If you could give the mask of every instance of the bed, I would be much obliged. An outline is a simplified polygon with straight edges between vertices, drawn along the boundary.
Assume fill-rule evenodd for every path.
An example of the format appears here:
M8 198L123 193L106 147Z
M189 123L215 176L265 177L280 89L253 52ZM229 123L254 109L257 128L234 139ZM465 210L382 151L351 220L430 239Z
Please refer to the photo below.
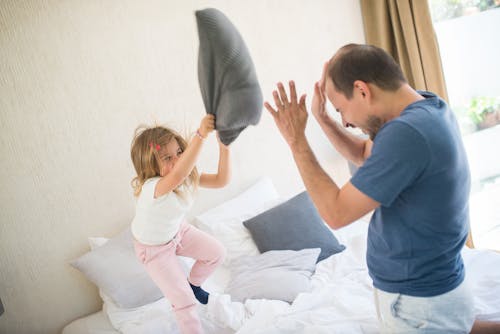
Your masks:
M209 333L223 334L228 333L377 333L377 319L372 297L372 286L367 270L365 258L368 217L364 218L338 231L327 230L334 237L337 244L326 257L318 261L321 250L313 246L300 250L272 250L261 253L261 245L253 229L242 224L260 216L269 218L270 211L274 220L280 218L276 208L291 202L278 194L269 178L263 178L238 196L192 219L192 223L201 229L216 236L227 248L228 256L225 262L203 286L211 293L209 304L197 306L205 329ZM72 265L98 286L103 302L102 310L74 321L63 328L63 334L164 333L179 333L170 306L164 298L158 299L135 307L126 307L116 301L119 295L110 296L111 291L104 281L91 275L96 263L80 261L82 257L106 263L112 260L104 256L101 250L112 244L113 238L89 238L91 251L72 261ZM473 291L475 311L478 319L500 321L500 254L492 251L464 248L462 252L467 272L467 279ZM181 258L188 271L193 260ZM253 275L250 283L236 278ZM282 232L275 239L287 239ZM325 240L305 240L320 244ZM269 289L270 283L274 280L273 288ZM272 235L276 232L265 230ZM298 230L305 235L304 230Z

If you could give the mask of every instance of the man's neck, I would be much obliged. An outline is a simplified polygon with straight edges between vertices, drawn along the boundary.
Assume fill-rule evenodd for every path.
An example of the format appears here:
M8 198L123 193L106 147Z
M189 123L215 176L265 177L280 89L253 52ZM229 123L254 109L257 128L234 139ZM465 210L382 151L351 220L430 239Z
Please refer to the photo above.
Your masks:
M394 92L381 92L380 100L382 108L380 110L382 114L381 116L385 121L389 121L397 117L411 104L423 99L425 98L407 84L404 85Z

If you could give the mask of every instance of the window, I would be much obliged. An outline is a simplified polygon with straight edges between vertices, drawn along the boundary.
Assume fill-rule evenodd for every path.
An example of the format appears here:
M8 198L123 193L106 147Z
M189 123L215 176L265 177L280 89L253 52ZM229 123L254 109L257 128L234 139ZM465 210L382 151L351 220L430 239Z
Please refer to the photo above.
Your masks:
M438 41L450 105L455 112L462 132L468 155L472 179L472 186L470 206L471 214L471 227L475 245L479 248L491 248L500 250L500 79L500 0L429 0L430 8Z

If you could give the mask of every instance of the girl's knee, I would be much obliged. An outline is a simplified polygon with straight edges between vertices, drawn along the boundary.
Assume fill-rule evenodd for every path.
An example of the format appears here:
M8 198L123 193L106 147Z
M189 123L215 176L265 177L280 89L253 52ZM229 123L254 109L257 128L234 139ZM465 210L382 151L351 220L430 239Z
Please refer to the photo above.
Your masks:
M205 263L217 266L219 265L225 260L226 256L226 248L217 240L213 243L209 258Z
M227 251L223 244L221 242L217 241L217 261L218 263L222 263L225 259L227 254Z

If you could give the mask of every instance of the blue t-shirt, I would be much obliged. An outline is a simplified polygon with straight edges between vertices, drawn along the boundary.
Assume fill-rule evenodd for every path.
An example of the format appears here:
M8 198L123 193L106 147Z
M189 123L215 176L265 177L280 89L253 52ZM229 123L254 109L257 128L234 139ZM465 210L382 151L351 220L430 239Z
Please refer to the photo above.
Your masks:
M455 116L442 99L429 92L418 92L426 98L411 104L396 118L386 123L376 135L370 156L351 179L352 184L362 192L382 204L375 211L369 224L367 248L367 263L374 286L383 291L423 297L439 295L455 288L463 281L465 275L463 261L460 253L468 234L469 218L468 200L470 187L470 174L466 155Z

